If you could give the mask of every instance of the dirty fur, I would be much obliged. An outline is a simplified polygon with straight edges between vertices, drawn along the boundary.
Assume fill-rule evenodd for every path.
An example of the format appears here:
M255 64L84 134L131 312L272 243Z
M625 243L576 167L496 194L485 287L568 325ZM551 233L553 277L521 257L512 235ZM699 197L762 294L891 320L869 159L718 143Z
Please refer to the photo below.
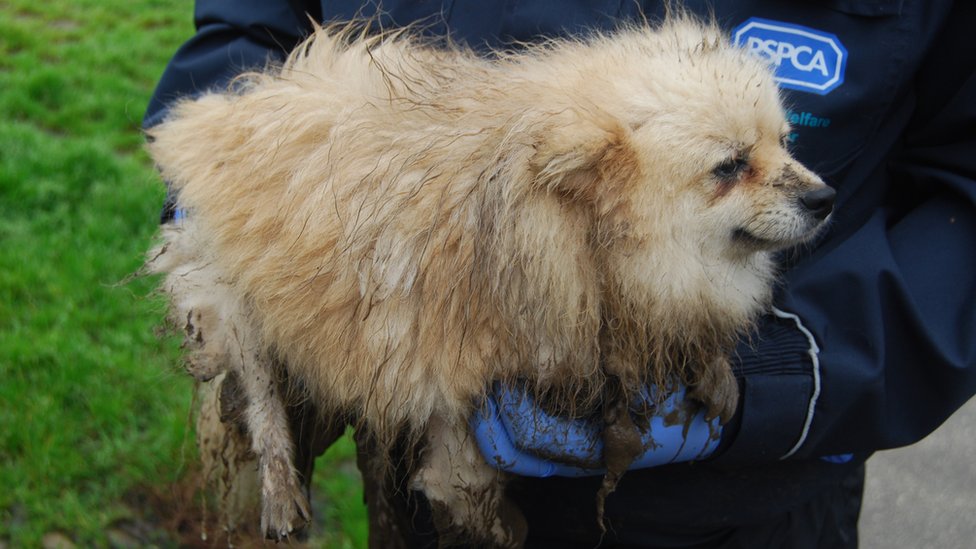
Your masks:
M466 426L492 380L521 380L569 414L621 412L645 383L683 382L713 417L729 418L737 403L736 386L726 359L735 340L769 304L774 272L771 252L804 242L824 221L801 207L799 197L824 183L789 156L782 140L788 129L773 80L764 65L731 46L716 28L678 15L656 28L640 25L576 40L557 40L487 59L457 46L437 50L405 31L370 37L346 29L319 29L278 68L242 76L228 90L178 102L163 123L150 130L150 152L188 217L163 227L161 246L150 253L149 271L166 274L161 288L172 298L172 321L186 330L189 371L202 382L228 371L236 372L248 399L243 414L259 464L263 500L262 529L280 540L308 519L309 510L289 458L292 447L274 364L284 364L316 403L354 417L381 447L405 436L426 445L412 482L442 512L437 522L456 537L499 546L519 546L524 530L503 504L503 477L483 463ZM616 405L605 403L606 380L613 378Z

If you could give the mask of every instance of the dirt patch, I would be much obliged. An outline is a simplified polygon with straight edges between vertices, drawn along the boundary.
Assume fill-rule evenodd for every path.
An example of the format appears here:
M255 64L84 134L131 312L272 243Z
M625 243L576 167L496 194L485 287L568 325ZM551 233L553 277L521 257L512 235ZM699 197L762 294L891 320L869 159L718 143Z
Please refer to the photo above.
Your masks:
M161 547L199 548L230 547L246 548L265 546L259 535L257 524L245 525L236 532L228 533L217 523L213 505L205 496L203 489L204 484L202 472L196 470L190 472L177 482L163 486L146 486L133 489L125 496L124 501L133 513L132 517L120 520L110 525L106 533L113 547L142 547L154 545Z

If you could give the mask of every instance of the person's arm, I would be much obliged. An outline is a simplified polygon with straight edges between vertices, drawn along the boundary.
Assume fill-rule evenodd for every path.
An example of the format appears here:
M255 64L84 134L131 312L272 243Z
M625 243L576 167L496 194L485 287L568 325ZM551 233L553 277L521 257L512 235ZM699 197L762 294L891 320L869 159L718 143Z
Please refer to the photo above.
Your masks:
M227 85L230 80L245 71L264 67L270 61L281 61L311 29L310 14L313 18L318 4L280 0L196 0L194 12L194 20L197 31L174 55L157 85L144 117L143 127L148 128L161 121L168 105L177 99Z

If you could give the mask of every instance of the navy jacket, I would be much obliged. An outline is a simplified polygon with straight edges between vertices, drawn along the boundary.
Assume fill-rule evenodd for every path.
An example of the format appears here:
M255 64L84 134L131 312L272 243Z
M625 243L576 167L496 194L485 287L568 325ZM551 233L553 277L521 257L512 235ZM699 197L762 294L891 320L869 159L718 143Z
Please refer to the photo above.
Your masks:
M910 444L928 435L976 392L976 49L970 26L976 19L976 4L969 2L893 0L826 0L799 2L746 0L714 3L715 19L742 43L776 62L793 126L793 146L797 157L839 191L832 227L817 244L783 257L787 269L775 313L768 316L751 343L740 346L737 370L744 396L735 422L726 429L720 454L711 462L630 473L608 505L608 518L616 513L715 525L757 520L801 500L877 450ZM198 33L178 51L161 80L145 118L147 127L159 121L172 99L224 84L235 74L280 58L310 30L305 13L324 22L372 14L376 7L352 0L298 2L198 0L195 15ZM383 26L423 21L427 33L451 36L476 48L494 48L540 36L581 33L635 17L661 14L659 3L622 0L384 0ZM681 516L674 502L692 491L695 517ZM854 452L854 463L838 466L815 457ZM554 493L588 481L545 480ZM708 14L704 1L686 1L689 10ZM669 502L657 508L648 498Z

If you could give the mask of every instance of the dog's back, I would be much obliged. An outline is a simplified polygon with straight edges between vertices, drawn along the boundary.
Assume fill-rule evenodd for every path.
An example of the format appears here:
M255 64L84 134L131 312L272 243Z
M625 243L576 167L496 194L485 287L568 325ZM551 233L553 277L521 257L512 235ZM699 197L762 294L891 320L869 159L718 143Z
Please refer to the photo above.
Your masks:
M238 83L242 93L212 94L177 105L168 121L152 131L151 152L189 214L180 239L198 239L241 296L246 296L263 335L314 390L342 407L364 408L376 428L423 424L434 410L459 418L490 377L505 377L556 350L526 336L544 322L547 339L560 338L561 353L589 348L597 323L594 271L586 271L584 214L537 193L529 173L539 140L553 125L531 126L546 113L495 79L491 90L477 86L502 72L475 56L438 54L402 38L349 45L323 32L276 75L252 75ZM567 300L562 286L578 295ZM535 117L519 111L536 108Z

